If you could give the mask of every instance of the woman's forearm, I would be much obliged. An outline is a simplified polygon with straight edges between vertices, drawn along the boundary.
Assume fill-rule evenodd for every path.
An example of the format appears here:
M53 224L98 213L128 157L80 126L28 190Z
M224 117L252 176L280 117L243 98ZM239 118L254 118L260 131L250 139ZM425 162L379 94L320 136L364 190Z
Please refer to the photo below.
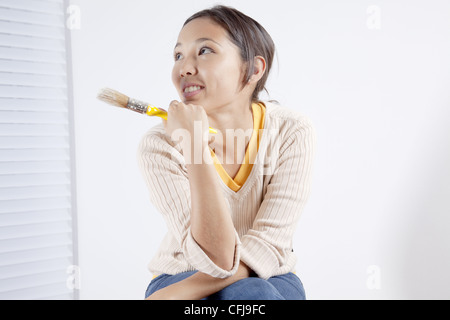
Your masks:
M240 280L244 279L250 276L252 271L241 261L237 271L232 277L224 279L215 278L200 272L198 272L191 276L181 281L159 290L150 296L147 300L200 300L217 292Z
M232 220L229 207L223 195L218 179L217 173L212 160L208 145L205 142L201 147L203 157L200 163L196 163L191 159L187 159L186 163L189 179L191 195L191 219L190 217L192 235L195 240L213 262L224 270L231 270L234 263L234 256L236 243L235 230ZM191 156L196 151L192 149Z

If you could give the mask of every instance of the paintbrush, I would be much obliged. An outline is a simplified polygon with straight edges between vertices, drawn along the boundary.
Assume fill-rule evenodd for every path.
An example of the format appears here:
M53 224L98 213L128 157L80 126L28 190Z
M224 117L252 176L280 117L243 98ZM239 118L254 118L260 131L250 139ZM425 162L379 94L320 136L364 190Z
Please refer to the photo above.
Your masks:
M156 116L161 118L167 121L168 114L166 110L156 107L147 103L127 96L115 90L108 88L103 88L99 93L97 97L98 99L107 103L114 106L131 110L141 114L145 114L149 116ZM209 128L210 133L217 133L217 129Z

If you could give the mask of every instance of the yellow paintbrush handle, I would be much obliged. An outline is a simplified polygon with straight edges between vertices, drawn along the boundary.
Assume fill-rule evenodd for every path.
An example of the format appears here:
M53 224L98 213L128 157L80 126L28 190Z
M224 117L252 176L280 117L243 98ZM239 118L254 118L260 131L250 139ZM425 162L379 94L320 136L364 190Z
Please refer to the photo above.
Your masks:
M167 116L168 116L167 112L159 109L158 108L153 106L149 106L147 110L146 114L150 116L156 116L161 118L165 120L167 120ZM217 130L213 129L214 128L209 128L209 132L215 134L217 134Z

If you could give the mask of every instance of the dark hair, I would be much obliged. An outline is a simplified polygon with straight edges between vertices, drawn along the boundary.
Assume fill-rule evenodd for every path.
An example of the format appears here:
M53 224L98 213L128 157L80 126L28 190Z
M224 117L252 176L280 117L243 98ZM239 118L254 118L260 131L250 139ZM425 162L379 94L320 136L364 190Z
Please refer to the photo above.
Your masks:
M254 57L261 56L266 60L266 72L257 84L251 98L253 102L258 100L259 93L263 90L267 90L265 86L273 62L275 51L275 46L271 37L268 33L258 22L239 11L231 7L219 5L196 13L186 20L183 26L195 19L205 17L211 19L226 30L231 40L241 51L241 56L243 60L247 65L246 75L243 80L243 84L247 83L253 74L254 70Z

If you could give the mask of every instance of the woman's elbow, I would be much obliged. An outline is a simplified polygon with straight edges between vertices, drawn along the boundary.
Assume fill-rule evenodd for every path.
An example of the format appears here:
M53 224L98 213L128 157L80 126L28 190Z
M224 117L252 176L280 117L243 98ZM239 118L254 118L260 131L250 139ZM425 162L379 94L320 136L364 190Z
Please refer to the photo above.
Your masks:
M226 271L230 271L233 269L234 265L234 257L233 259L225 258L227 259L223 258L225 259L221 259L221 261L219 261L215 262L218 267Z
M233 247L232 250L224 250L218 255L210 256L211 259L216 266L226 271L230 271L233 270L235 263L235 247Z

